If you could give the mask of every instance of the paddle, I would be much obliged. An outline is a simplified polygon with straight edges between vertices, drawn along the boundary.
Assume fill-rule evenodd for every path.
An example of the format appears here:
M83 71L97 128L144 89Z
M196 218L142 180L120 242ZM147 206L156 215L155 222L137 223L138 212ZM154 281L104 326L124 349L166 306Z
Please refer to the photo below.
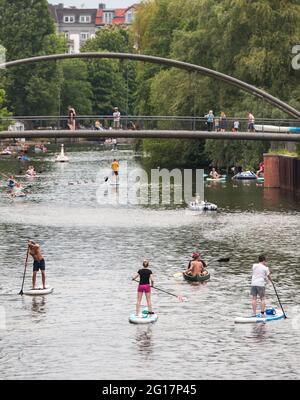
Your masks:
M216 261L219 262L229 262L230 260L230 258L229 257L226 257L218 259L213 259L208 262L207 265L207 266L211 264L211 263ZM178 278L176 277L181 277L183 274L183 272L178 272L173 274L173 277Z
M29 244L27 250L27 251L25 264L23 278L21 290L20 289L19 295L23 295L23 290L25 278L27 266L29 254Z
M183 296L178 296L172 293L156 287L155 286L151 286L155 289L163 292L175 297L180 301L182 302L186 302L187 300L187 298Z
M151 287L153 288L160 291L175 297L180 301L182 302L186 302L187 300L187 298L183 296L178 296L172 293L157 287L153 286ZM134 281L138 282L135 278Z
M285 320L287 317L283 308L277 292L275 285L273 281L270 277L269 275L269 279L271 282L273 287L278 300L279 304L284 315Z

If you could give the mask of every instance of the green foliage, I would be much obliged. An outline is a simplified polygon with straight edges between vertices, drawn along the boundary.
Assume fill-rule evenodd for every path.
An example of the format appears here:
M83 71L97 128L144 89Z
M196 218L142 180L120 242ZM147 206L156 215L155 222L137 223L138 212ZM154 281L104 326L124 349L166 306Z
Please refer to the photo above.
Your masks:
M246 169L255 170L261 159L264 152L267 152L269 146L268 143L256 141L245 141L213 140L207 140L205 146L205 151L207 156L211 161L211 165L219 168L224 167L228 169L232 166L240 166Z
M1 118L10 117L11 114L10 114L5 106L5 92L4 90L0 88L0 130L5 130L7 129L9 124L10 124L10 121L1 121Z
M148 139L143 141L143 149L146 154L152 156L148 158L146 157L144 161L148 167L155 167L159 166L162 168L181 167L188 166L191 168L199 166L204 166L206 163L206 159L204 153L203 141L197 140L187 140L173 139L172 141L165 139L152 140Z
M210 68L235 77L261 88L300 109L299 71L294 71L291 66L291 50L294 45L300 43L300 5L298 0L281 1L277 0L189 0L188 7L186 0L149 0L144 2L134 23L133 32L139 51L143 54L148 54L177 59ZM137 112L152 113L163 115L193 115L204 116L211 108L217 116L222 110L229 116L246 118L249 110L257 117L286 117L282 112L248 94L219 81L163 67L144 64L138 67L138 78L139 90L137 96ZM212 163L218 166L227 166L237 163L249 168L255 166L259 160L262 152L269 148L261 144L231 141L209 141L206 145L206 153ZM176 163L180 155L171 148L178 150L178 145L171 139L168 146L170 154L176 155ZM149 142L145 145L149 150ZM195 145L190 141L191 148ZM157 146L152 148L157 152Z
M88 68L87 63L81 60L67 60L62 63L62 67L63 81L61 91L61 106L60 106L62 114L66 114L69 105L72 105L75 109L78 115L88 115L92 114L92 90L90 82L88 80Z
M54 22L48 10L48 4L46 0L16 0L12 2L7 0L0 0L0 42L6 49L6 56L8 61L16 59L25 58L33 56L65 52L66 48L66 44L64 39L55 34L55 29ZM55 63L39 63L26 66L16 67L6 71L6 89L9 107L18 115L42 115L57 114L59 107L59 100L60 76L59 69Z
M92 61L88 62L88 78L92 88L93 96L92 108L94 113L107 115L112 114L113 107L117 106L122 114L129 114L133 113L133 106L135 102L136 82L136 67L135 63L128 61L117 61L109 59L109 60ZM128 31L117 27L108 27L98 31L95 38L89 39L82 48L82 52L98 52L102 51L115 52L133 52Z

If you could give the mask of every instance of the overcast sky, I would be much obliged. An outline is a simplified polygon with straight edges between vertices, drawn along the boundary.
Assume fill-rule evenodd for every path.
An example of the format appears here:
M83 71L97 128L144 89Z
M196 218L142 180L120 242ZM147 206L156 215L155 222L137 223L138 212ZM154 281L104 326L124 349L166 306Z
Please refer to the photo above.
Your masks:
M75 6L79 8L82 6L85 8L97 8L99 3L104 3L106 6L106 8L125 8L133 4L139 3L142 0L48 0L49 3L54 4L62 3L66 6Z

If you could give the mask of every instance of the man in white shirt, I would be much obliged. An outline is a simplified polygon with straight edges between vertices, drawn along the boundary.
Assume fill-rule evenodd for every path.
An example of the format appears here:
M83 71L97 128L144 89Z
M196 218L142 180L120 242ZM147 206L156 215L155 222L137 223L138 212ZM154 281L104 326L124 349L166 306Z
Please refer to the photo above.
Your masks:
M248 114L248 132L253 132L255 131L254 127L255 121L254 115L250 112Z
M257 315L256 314L257 296L259 296L261 301L261 316L264 317L265 315L266 300L265 297L265 286L268 280L271 280L269 268L266 265L266 258L264 255L260 255L258 259L259 263L253 264L252 273L251 291L252 299L252 304L253 316Z
M114 108L113 117L113 129L119 129L120 127L120 119L121 115L118 109L118 107L116 107Z

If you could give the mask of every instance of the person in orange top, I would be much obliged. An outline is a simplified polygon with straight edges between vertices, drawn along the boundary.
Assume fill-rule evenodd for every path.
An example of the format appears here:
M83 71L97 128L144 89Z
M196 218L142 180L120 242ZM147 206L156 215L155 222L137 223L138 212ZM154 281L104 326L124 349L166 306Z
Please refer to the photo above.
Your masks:
M114 159L111 165L112 171L113 171L113 175L115 176L116 181L118 181L119 169L119 162L115 159Z

